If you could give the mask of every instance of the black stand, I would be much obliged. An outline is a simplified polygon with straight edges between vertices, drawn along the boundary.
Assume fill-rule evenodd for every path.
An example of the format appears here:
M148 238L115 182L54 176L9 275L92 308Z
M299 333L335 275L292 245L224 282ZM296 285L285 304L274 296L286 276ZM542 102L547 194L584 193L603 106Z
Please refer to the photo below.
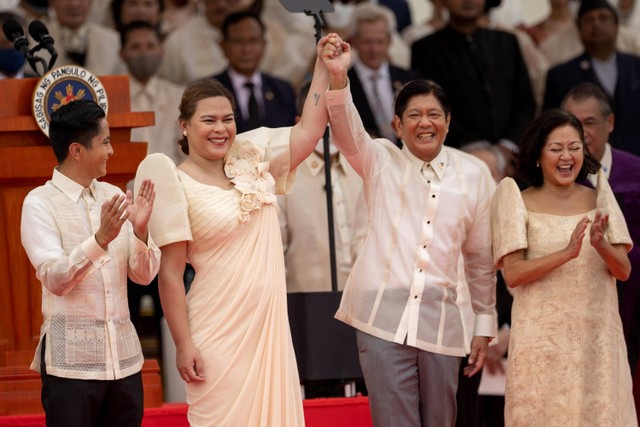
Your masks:
M358 360L358 353L354 328L334 319L334 315L340 303L342 292L338 292L333 207L333 201L329 139L329 127L323 137L326 191L331 273L331 292L288 293L288 311L293 343L301 381L306 385L320 385L324 382L331 382L334 386L339 382L361 381L363 375ZM303 13L314 17L316 42L322 37L322 31L325 26L323 12L333 12L333 5L327 0L279 0L287 10L294 13Z
M327 127L323 136L325 183L328 226L328 232L330 256L331 288L333 292L338 291L335 240L334 220L333 207L333 197L331 171L331 164L329 142L329 128ZM333 5L327 0L280 0L284 7L289 11L295 13L305 13L306 15L314 17L315 38L317 43L322 36L322 30L326 25L324 19L324 12L333 12Z

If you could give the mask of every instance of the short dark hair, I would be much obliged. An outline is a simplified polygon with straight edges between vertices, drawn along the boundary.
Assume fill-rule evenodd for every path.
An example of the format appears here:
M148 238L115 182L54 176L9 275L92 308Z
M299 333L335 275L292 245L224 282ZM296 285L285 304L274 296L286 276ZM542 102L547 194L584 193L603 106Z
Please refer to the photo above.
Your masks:
M450 115L451 109L449 101L443 88L438 84L431 80L417 79L407 83L400 88L395 98L394 107L394 114L401 118L406 109L411 98L418 95L428 95L433 94L438 101L444 112L447 119Z
M585 143L583 128L580 121L572 114L562 109L557 108L545 111L536 117L525 132L521 140L517 157L518 175L530 185L534 187L540 187L543 183L543 177L541 169L538 162L540 158L542 150L550 134L556 129L565 126L571 126L578 132L584 153L584 160L581 168L578 174L577 180L584 180L589 173L596 173L601 167L599 162L591 156Z
M162 42L162 36L159 30L158 26L146 21L137 20L125 25L121 27L119 31L120 35L121 48L124 48L128 40L130 33L136 30L142 29L146 29L154 32L159 41Z
M265 24L262 21L259 15L253 12L249 11L241 11L229 15L224 19L221 30L222 34L223 40L228 40L228 35L229 27L245 19L252 19L256 21L259 25L261 30L261 35L263 38L266 30Z
M125 1L126 0L112 0L110 5L113 22L116 29L119 30L123 27L122 16L122 7ZM165 7L164 0L157 0L159 8L159 14L161 14Z
M599 9L605 9L610 11L613 15L616 26L619 22L618 14L615 8L606 0L582 0L577 15L576 22L578 27L581 27L582 18L586 13L592 10Z
M70 145L75 142L89 148L92 140L100 131L100 124L101 120L106 118L106 113L98 104L91 100L85 99L79 99L62 106L55 111L51 116L49 127L49 138L55 155L59 164L62 164L67 157Z
M583 82L573 87L565 96L561 105L564 106L568 100L583 101L590 98L594 98L597 100L600 111L603 116L608 117L612 112L611 106L609 98L601 88L594 84L589 82Z
M204 99L223 96L228 99L235 114L236 109L236 105L234 97L224 85L214 78L203 78L190 82L185 89L182 96L179 108L179 120L189 121L195 113L198 102ZM184 153L189 155L189 146L187 136L182 136L178 143Z

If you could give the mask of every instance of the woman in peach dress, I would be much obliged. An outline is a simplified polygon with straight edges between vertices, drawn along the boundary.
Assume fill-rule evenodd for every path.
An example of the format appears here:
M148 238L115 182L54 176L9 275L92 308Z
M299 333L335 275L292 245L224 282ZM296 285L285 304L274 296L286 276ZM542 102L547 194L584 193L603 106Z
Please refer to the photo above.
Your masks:
M151 234L162 251L159 286L164 313L176 346L178 371L186 383L189 423L193 426L248 426L295 427L304 425L300 386L287 315L284 261L275 194L287 192L293 181L295 167L311 153L325 130L327 121L324 93L329 81L322 62L317 61L313 80L300 122L294 127L277 129L259 128L236 136L233 98L219 83L212 79L197 80L186 87L180 107L179 124L184 137L180 143L189 158L178 166L163 154L150 155L139 166L136 183L149 176L156 182L156 204L150 224ZM195 277L186 296L182 279L187 261L195 268ZM327 41L326 36L318 43L318 53Z

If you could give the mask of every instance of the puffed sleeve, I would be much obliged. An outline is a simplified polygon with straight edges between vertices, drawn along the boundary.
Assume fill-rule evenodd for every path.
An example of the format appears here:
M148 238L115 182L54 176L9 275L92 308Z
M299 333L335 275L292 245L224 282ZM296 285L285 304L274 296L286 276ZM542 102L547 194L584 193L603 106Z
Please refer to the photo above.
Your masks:
M160 152L148 156L141 162L137 170L134 185L134 193L137 194L143 179L150 179L154 182L156 195L152 214L149 224L150 233L157 246L161 247L168 244L183 241L192 241L192 236L188 213L188 207L184 191L180 182L176 166L170 158Z
M596 207L601 213L610 215L607 230L607 238L610 244L623 244L627 246L627 251L631 250L633 243L629 233L625 219L607 180L602 171L598 171L598 176L596 189L597 193L597 200Z
M527 234L527 223L528 217L525 205L522 199L520 190L515 181L511 178L507 177L500 182L492 199L491 206L492 247L494 262L497 269L502 268L502 261L503 257L511 253L528 247Z
M276 186L276 194L287 194L293 184L295 177L295 170L291 171L290 137L291 127L271 128L261 127L256 129L238 134L235 140L240 141L244 140L249 142L260 149L263 156L262 161L269 161L269 171L275 180Z

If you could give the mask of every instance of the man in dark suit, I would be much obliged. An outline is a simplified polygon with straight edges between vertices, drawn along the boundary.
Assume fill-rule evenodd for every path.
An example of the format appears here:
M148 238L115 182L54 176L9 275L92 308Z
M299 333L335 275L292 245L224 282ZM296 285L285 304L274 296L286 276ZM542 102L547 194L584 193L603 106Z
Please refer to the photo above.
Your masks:
M444 88L451 103L452 117L446 144L456 147L475 140L487 140L502 147L508 161L512 161L512 152L534 115L535 104L528 72L522 57L518 41L512 33L482 28L480 23L485 11L485 0L445 0L445 7L449 10L450 20L446 27L414 43L411 50L412 68L427 78L436 81Z
M351 39L351 45L358 53L358 59L348 72L353 100L365 127L369 134L378 137L384 137L401 145L391 125L393 118L393 101L395 92L407 82L421 77L416 72L391 65L388 61L388 54L391 43L392 13L384 7L371 3L358 5L354 16L355 30Z
M610 134L614 129L614 115L609 104L607 96L598 86L591 83L581 83L570 90L561 106L577 117L583 125L586 143L591 155L599 161L619 204L625 218L634 246L628 255L632 266L631 275L625 283L618 283L619 309L622 321L632 375L636 372L640 347L640 157L612 147L608 142ZM596 186L596 175L589 175L589 184Z
M237 102L236 115L236 124L238 133L264 126L273 128L291 126L295 125L296 109L296 98L294 90L290 83L260 71L259 66L265 49L266 43L264 36L265 26L257 15L251 12L238 12L228 16L223 23L221 47L229 62L228 68L220 74L213 76L218 80L233 94Z
M585 50L581 55L565 63L552 68L548 73L544 100L544 109L558 107L564 97L572 87L582 82L590 82L601 88L607 95L616 118L616 124L610 139L611 144L615 147L640 156L640 57L615 51L618 28L618 17L614 8L605 0L584 0L580 7L577 20L578 27Z

